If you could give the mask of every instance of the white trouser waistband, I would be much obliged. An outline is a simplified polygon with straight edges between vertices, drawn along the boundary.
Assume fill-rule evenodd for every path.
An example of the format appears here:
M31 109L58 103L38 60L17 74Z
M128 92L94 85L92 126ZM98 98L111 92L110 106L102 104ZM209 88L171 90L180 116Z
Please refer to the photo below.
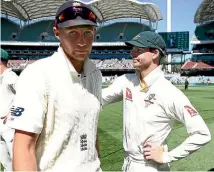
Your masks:
M151 160L152 161L143 160L139 160L132 158L134 157L128 156L124 159L124 163L122 169L123 172L140 172L138 171L158 172L159 170L164 171L170 171L169 164L162 164L162 165L155 162Z

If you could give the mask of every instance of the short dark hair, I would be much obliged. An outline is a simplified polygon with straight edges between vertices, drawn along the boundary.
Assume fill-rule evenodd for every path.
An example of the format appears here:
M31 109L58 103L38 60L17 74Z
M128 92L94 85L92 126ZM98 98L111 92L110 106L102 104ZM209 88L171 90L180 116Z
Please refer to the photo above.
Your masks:
M7 66L8 60L2 58L1 60L1 64L2 62L5 66L6 64Z
M152 52L155 50L158 50L159 52L159 66L161 64L161 60L166 56L158 49L154 48L149 48L149 51Z
M149 48L149 51L152 52L155 50L158 50L159 52L159 57L162 58L165 56L159 49L153 48Z

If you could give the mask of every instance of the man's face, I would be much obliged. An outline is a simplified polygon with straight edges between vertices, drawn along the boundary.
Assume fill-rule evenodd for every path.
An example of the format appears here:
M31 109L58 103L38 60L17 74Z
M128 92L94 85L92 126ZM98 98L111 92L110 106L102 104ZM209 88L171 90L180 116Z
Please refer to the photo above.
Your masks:
M60 28L56 29L58 30L58 38L65 53L68 57L74 60L80 61L84 61L90 54L91 53L92 45L95 33L95 27L91 26L73 26L75 27Z
M154 53L150 52L149 48L142 48L136 47L134 46L132 50L131 54L133 61L133 66L134 68L139 70L146 69L150 66L153 61L153 54Z

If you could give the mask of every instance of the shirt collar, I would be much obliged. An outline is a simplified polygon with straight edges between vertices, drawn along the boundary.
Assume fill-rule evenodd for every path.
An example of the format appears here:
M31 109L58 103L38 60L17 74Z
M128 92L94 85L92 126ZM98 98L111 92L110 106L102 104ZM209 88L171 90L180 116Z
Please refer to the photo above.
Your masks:
M92 63L94 62L91 62L89 58L86 58L84 62L83 71L80 75L76 70L73 65L68 58L61 47L58 48L58 53L62 54L65 57L66 61L67 64L70 72L73 78L74 76L75 78L80 76L83 75L81 76L86 76L91 73L96 69L96 66Z
M147 92L150 86L157 80L159 76L163 75L163 73L161 69L161 66L159 66L156 68L146 76L143 80L142 82L139 78L140 81L141 91Z
M144 80L146 83L149 88L159 77L159 76L163 75L163 73L161 69L161 66L159 66L155 69L144 78Z
M2 77L8 73L9 72L13 70L11 68L7 68L0 76L1 77Z

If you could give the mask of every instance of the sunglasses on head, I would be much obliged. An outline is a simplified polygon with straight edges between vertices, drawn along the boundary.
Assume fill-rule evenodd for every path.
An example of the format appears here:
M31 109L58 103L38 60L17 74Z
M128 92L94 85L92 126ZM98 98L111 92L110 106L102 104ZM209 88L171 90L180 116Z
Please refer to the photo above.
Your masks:
M57 18L56 16L56 20L57 24L60 23L62 23L69 20L73 20L77 18L79 16L83 19L93 21L91 22L97 23L97 18L95 14L89 9L85 7L81 7L75 6L77 7L70 7L61 12L60 15L59 14Z

